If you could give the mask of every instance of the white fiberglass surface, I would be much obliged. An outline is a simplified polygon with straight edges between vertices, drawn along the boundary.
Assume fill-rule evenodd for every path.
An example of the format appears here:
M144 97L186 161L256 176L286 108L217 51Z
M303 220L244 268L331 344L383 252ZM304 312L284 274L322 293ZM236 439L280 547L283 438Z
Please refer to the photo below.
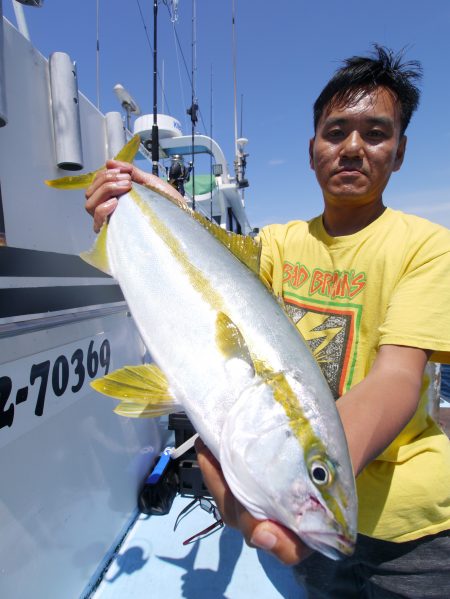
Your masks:
M79 597L118 535L129 522L136 508L138 489L162 444L160 427L156 421L136 421L119 417L112 412L116 402L92 391L88 382L108 366L115 368L127 363L139 363L142 358L142 345L126 310L115 315L0 339L0 356L9 358L0 364L0 377L3 395L8 394L0 430L0 519L2 532L0 542L0 597L7 599L72 599ZM109 344L110 356L98 360L101 347ZM41 399L42 414L38 408L39 390L43 392ZM13 416L6 425L5 413ZM23 400L25 387L28 395ZM10 381L11 391L5 384Z
M9 23L4 20L4 35L5 87L8 114L8 125L2 128L0 143L1 160L0 166L1 191L8 246L76 254L89 248L95 239L91 218L83 208L84 200L84 190L60 191L46 187L43 180L61 177L63 171L56 166L47 60ZM80 92L79 99L84 167L87 172L98 168L105 162L104 117Z

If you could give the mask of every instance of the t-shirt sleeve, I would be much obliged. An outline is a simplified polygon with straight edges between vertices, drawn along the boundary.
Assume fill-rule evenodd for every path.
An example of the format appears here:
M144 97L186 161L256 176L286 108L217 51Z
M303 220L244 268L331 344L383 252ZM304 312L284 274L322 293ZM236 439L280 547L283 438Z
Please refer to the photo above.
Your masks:
M264 284L276 295L282 295L283 291L283 263L284 245L286 241L286 234L289 229L288 225L273 224L262 228L258 237L261 244L260 277Z
M271 243L270 227L266 227L261 229L256 239L261 245L260 268L260 277L264 284L270 289L272 288L273 278L273 266L274 264Z
M443 229L438 231L416 248L396 286L388 306L385 319L380 329L380 345L388 344L405 345L433 351L430 359L439 362L450 363L450 233Z

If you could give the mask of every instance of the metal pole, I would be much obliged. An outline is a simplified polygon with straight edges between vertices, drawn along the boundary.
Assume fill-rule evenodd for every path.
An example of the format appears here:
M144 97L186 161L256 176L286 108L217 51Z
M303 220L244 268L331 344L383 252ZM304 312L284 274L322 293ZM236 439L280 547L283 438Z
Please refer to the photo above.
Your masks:
M157 120L157 22L158 0L154 0L153 6L154 26L153 72L153 115L152 138L152 173L157 176L159 171L159 138Z
M5 71L4 48L5 48L4 39L3 13L2 0L0 0L0 127L4 126L8 123L7 110L6 89L5 82ZM2 221L1 198L0 196L0 227ZM1 244L1 229L0 231L0 246Z
M192 97L191 110L194 111L196 102L195 93L196 58L196 2L193 0L192 5ZM196 207L195 196L195 171L194 148L195 125L196 115L194 120L194 112L191 113L191 126L192 124L191 133L192 155L192 208L195 212Z
M28 28L24 13L23 7L20 3L15 0L13 0L13 7L16 19L19 32L30 42L30 37Z
M234 122L235 144L235 152L236 158L238 157L237 132L237 96L236 67L236 45L235 22L235 4L234 0L232 2L232 35L233 57L233 89L234 95Z
M100 0L97 0L96 11L96 71L96 81L97 103L97 108L100 112L100 56L99 33L99 13L100 9L99 6Z
M210 84L210 137L211 141L210 146L210 204L210 221L213 222L213 187L212 183L213 179L213 157L212 150L213 128L213 67L211 63Z

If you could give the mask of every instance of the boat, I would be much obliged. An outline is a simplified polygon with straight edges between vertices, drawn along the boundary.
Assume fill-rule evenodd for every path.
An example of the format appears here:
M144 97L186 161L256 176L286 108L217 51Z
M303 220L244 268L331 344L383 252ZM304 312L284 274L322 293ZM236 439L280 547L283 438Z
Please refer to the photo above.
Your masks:
M89 384L94 378L126 364L136 364L151 360L140 338L116 281L85 263L78 256L94 242L91 219L85 212L83 191L62 192L44 186L44 180L97 169L135 133L140 135L139 167L155 169L151 148L153 120L149 114L135 120L133 130L120 112L103 113L78 90L75 57L57 51L47 60L29 40L22 5L15 3L18 28L4 17L0 3L0 470L0 517L2 533L0 543L0 597L7 599L72 599L78 597L148 597L149 583L158 597L192 596L192 588L212 589L209 597L219 597L232 582L238 597L247 595L255 568L263 572L260 597L288 596L285 588L297 589L290 573L265 555L243 547L240 536L227 529L193 546L183 547L182 541L187 529L172 533L174 517L192 498L178 495L168 517L148 516L138 510L138 498L145 480L164 449L174 442L167 420L135 420L116 417L109 401L97 396ZM232 177L220 145L207 135L183 135L179 121L170 115L158 115L160 160L157 167L170 174L170 166L183 166L187 202L224 228L246 234L253 232L247 218L241 192L248 184L245 178L245 140L241 140L239 173ZM203 179L188 180L190 158L202 153L210 158L214 169ZM198 509L188 521L194 529L210 516ZM22 0L22 4L42 6L42 0Z

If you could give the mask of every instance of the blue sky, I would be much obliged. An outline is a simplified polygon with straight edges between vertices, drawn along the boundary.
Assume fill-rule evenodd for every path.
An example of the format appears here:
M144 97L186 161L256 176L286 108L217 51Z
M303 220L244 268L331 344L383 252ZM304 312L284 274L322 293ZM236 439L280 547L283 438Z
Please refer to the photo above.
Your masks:
M235 0L236 13L238 106L243 96L243 135L249 139L248 178L251 186L246 193L246 204L251 224L257 226L299 218L309 218L322 211L321 194L308 163L308 141L312 134L312 104L323 86L344 57L367 52L375 41L397 50L407 46L407 58L421 60L424 70L421 104L408 130L408 146L406 160L400 172L393 175L384 197L387 205L423 216L450 227L450 2L446 0L379 0L375 2L348 0L343 4L335 0L279 0ZM144 112L152 113L152 57L140 13L141 8L149 37L152 42L153 0L100 0L100 109L104 112L120 109L112 88L119 82L130 91ZM203 119L198 128L201 133L210 132L211 70L213 78L213 134L232 164L234 150L234 139L231 0L197 0L197 52L196 91ZM46 57L53 51L66 51L77 62L80 91L97 104L96 49L96 0L46 0L42 9L25 8L31 40ZM184 113L191 100L191 90L182 56L178 65L174 32L166 5L159 3L159 68L161 76L164 67L165 111L179 119L186 133L191 132ZM189 71L191 64L192 0L179 0L179 16L176 29ZM15 23L10 1L3 0L4 15ZM157 97L161 113L161 89Z

